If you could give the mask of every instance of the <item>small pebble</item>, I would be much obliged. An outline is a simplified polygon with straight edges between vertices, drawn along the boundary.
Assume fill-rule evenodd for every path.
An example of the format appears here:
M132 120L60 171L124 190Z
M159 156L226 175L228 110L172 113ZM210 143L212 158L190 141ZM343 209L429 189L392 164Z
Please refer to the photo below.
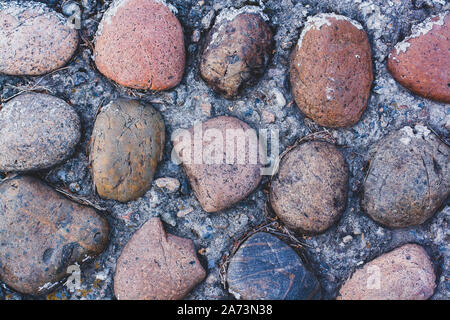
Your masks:
M166 189L168 191L173 193L174 192L178 191L180 187L180 183L178 179L174 178L166 177L164 178L159 178L155 180L155 184L160 188L162 189Z

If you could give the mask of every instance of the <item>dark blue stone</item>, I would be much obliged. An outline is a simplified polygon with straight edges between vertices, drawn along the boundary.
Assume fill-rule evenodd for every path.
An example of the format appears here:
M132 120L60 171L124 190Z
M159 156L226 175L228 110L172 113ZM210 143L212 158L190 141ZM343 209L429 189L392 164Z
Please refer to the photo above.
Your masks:
M312 273L306 268L301 259L293 249L273 235L263 232L259 232L248 238L241 246L231 260L228 269L227 280L230 292L241 299L248 300L303 300L320 299L320 284Z

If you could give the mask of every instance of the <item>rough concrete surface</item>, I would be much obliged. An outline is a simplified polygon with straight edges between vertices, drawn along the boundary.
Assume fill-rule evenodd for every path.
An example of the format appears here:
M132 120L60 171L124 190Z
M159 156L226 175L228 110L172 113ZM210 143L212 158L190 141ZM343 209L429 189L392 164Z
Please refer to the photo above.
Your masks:
M31 77L0 76L0 104L4 103L19 92L29 90L48 93L63 99L73 106L80 116L82 125L82 137L73 157L58 167L35 174L49 184L95 205L111 224L110 244L102 254L81 268L81 289L73 292L62 286L49 296L33 297L20 294L0 283L0 299L114 299L113 280L117 259L130 237L151 217L160 216L168 233L193 240L207 274L206 279L188 295L187 299L234 299L221 284L220 267L221 259L245 233L268 221L265 217L269 178L265 177L257 189L245 200L222 212L210 214L202 210L190 187L182 167L171 162L172 143L169 138L175 129L191 127L196 122L222 115L237 117L256 129L279 129L281 152L301 138L324 129L304 117L294 103L289 82L289 60L307 17L323 12L332 12L346 16L360 23L367 32L372 51L374 80L367 108L359 122L350 128L340 129L328 129L329 136L343 153L349 165L350 175L347 208L338 222L323 234L312 237L297 236L304 245L300 252L321 283L323 299L335 299L343 282L363 264L405 243L416 243L422 245L430 256L435 268L437 286L431 299L450 299L450 269L449 234L450 208L447 203L429 220L420 226L393 230L381 226L365 215L359 206L361 186L366 172L370 146L392 131L419 122L427 125L443 139L448 139L450 132L450 106L413 95L394 80L387 70L386 61L395 44L409 35L412 26L433 15L450 9L445 0L265 0L254 1L234 0L169 0L184 30L186 50L186 68L181 84L168 91L156 92L132 90L120 87L100 74L96 69L93 60L93 41L99 21L111 2L104 0L80 0L77 4L83 3L79 49L66 67L45 76ZM166 142L163 160L158 167L155 178L168 177L177 178L181 185L179 191L170 193L155 185L140 199L125 204L110 200L102 200L92 190L92 177L89 171L87 149L96 115L100 107L119 97L137 98L146 103L151 103L162 115L166 128ZM274 36L274 51L266 70L257 84L244 89L239 97L228 100L213 92L199 76L200 53L205 37L220 10L233 6L238 8L245 5L256 5L262 7ZM62 1L46 0L48 4L58 12L62 12ZM267 124L266 118L276 119Z

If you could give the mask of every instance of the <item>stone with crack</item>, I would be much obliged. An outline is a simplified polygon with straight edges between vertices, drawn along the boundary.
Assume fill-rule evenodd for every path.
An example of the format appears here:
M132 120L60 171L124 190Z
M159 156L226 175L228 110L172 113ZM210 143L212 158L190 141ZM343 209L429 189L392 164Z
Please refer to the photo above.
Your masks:
M272 44L272 36L271 31L264 18L265 16L255 7L245 7L238 10L232 8L222 10L217 18L213 27L208 34L202 54L200 65L200 73L203 79L216 91L228 98L238 95L239 89L245 85L250 85L255 82L264 72L271 54Z
M184 72L185 62L185 52L183 31L180 23L172 12L170 7L160 0L115 0L103 16L96 35L94 56L96 66L100 72L120 85L136 89L166 90L177 86L181 80Z
M80 119L74 109L63 100L50 95L38 93L24 93L5 103L0 111L0 171L32 171L50 168L68 159L72 154L80 139Z
M29 75L33 76L45 74L60 68L64 66L71 58L77 49L78 43L78 35L77 30L68 24L66 18L62 15L51 9L42 3L31 1L0 1L0 73L20 76Z
M260 148L256 131L242 121L234 117L220 116L199 124L173 137L175 151L184 167L190 183L199 202L203 209L208 212L216 212L227 208L241 201L257 188L262 178L261 173Z
M305 266L301 259L293 249L273 235L265 232L258 232L247 239L240 247L230 261L227 272L227 282L229 287L229 291L238 299L249 300L305 300L320 299L321 292L319 283L314 275Z
M402 86L423 97L443 102L450 103L450 55L449 51L450 35L450 15L447 11L435 16L433 16L412 28L412 34L403 41L398 43L393 50L388 59L387 66L392 75Z
M436 278L433 265L430 258L424 248L416 244L406 244L367 263L360 269L356 270L351 277L344 283L339 292L338 300L426 300L432 296L436 286L435 282Z
M36 295L44 295L53 289L67 274L68 267L75 264L80 264L85 261L87 257L95 257L103 251L108 242L109 227L107 221L92 208L80 205L66 198L35 178L22 176L0 182L0 278L13 289L25 294Z
M162 160L165 137L165 128L163 120L159 112L149 105L145 105L133 100L120 99L113 101L101 110L96 119L90 143L90 160L92 168L93 180L98 193L103 198L117 200L121 202L126 202L138 198L144 194L151 186L158 162Z
M290 81L294 98L298 107L306 116L322 126L329 127L349 127L358 122L366 108L373 79L371 51L367 35L359 23L341 15L331 14L320 14L308 19L291 57L290 68Z
M191 240L165 233L162 223L158 218L150 218L132 237L123 250L118 260L114 280L114 293L118 300L177 300L182 299L199 283L205 278L206 274L198 260L194 246Z
M297 232L312 234L321 233L328 229L340 218L346 207L348 192L348 166L343 155L334 145L321 141L310 141L302 144L289 151L281 160L278 174L273 179L270 189L270 203L276 214L287 227Z
M388 135L375 145L375 153L370 162L370 166L363 184L363 194L361 202L362 207L367 214L376 221L386 226L395 228L406 227L422 224L433 215L446 200L450 194L450 166L449 162L450 148L426 127L416 124L414 128L407 126Z

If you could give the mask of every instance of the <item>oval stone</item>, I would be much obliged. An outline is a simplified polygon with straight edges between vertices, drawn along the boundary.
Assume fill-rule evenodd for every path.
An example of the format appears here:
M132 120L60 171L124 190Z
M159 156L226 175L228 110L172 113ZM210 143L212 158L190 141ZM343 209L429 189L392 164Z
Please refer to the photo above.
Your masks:
M340 290L338 300L425 300L432 296L436 286L435 282L436 278L433 266L429 256L421 246L414 244L406 244L367 263L362 268L355 271L351 277L344 284Z
M35 178L23 176L0 182L0 277L8 286L24 294L37 295L43 295L54 289L56 284L67 275L67 268L76 263L80 264L89 257L94 257L103 251L107 244L108 240L109 227L107 221L96 213L94 209L80 205L67 199L63 196Z
M305 266L300 258L294 250L274 236L268 233L263 232L259 232L248 238L240 247L230 261L227 273L227 282L229 287L229 291L238 299L249 300L305 300L320 299L321 296L319 283L315 277Z
M66 160L73 152L80 139L80 120L78 115L71 106L61 99L50 95L37 93L24 93L5 103L0 111L0 171L25 171L47 169Z
M184 167L190 183L201 206L207 212L216 212L229 207L241 201L256 189L262 178L261 172L262 166L260 162L258 151L258 139L256 131L242 121L233 117L221 116L209 120L188 130L182 130L180 135L174 135L173 139L175 152L179 157Z
M305 233L319 233L325 231L337 221L346 207L348 188L348 166L343 155L335 146L323 141L313 141L304 143L289 151L282 159L280 163L279 171L271 183L270 194L271 205L276 214L287 227L295 231Z
M229 98L237 95L241 87L255 82L264 72L270 57L272 44L272 35L269 27L263 18L260 11L251 7L245 7L241 10L229 9L222 10L216 20L215 24L208 34L201 58L200 67L200 72L203 79L216 91Z
M49 8L45 5L39 2L29 1L0 1L0 73L11 75L41 75L62 67L70 60L77 48L78 44L78 33L73 27L69 25L65 17Z
M422 224L434 214L450 195L450 148L427 128L421 125L417 125L413 128L408 126L392 133L381 140L375 147L376 152L370 162L370 166L363 185L364 190L361 204L366 213L377 222L389 227L407 227Z
M103 198L117 200L123 202L133 200L143 195L151 186L158 162L162 160L165 137L165 129L162 117L153 107L144 105L134 100L119 99L113 101L101 110L95 122L90 145L90 158L94 183L98 193Z
M159 0L115 0L104 14L97 32L95 44L95 63L100 72L117 83L124 86L137 89L165 90L176 86L181 80L184 72L185 62L184 36L181 25L169 7Z
M132 237L123 250L118 260L114 280L114 288L115 296L120 300L178 300L183 298L200 282L205 278L206 274L197 258L194 246L191 240L165 233L162 223L158 218L150 218Z
M432 16L421 23L412 28L412 34L403 41L398 43L389 57L387 64L389 70L393 76L402 86L423 97L443 102L450 103L450 56L449 52L450 34L450 15L447 11L436 16Z
M294 97L297 105L304 114L321 126L330 127L349 127L358 122L366 107L373 79L371 53L367 35L360 24L346 17L334 14L320 14L308 19L291 57L290 70L290 80Z

